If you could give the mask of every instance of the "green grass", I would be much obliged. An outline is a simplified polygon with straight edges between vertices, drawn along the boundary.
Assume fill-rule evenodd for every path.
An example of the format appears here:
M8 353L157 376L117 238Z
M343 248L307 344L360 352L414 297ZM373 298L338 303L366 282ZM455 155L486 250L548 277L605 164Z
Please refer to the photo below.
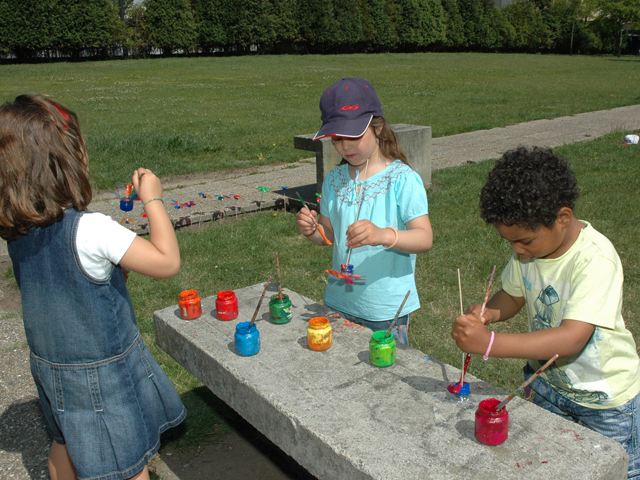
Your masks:
M293 135L313 132L320 126L318 100L323 89L344 76L364 76L376 86L389 122L431 125L434 137L640 103L636 86L640 78L640 58L482 54L428 54L321 56L266 56L223 58L196 58L0 66L0 101L9 100L22 93L48 93L79 114L87 140L95 188L112 189L116 181L126 182L135 166L144 165L163 177L293 161L312 154L293 149ZM216 440L237 422L237 416L155 344L152 316L154 311L177 303L179 291L193 287L205 298L222 290L248 286L274 274L273 255L279 251L283 285L320 302L326 280L325 270L331 263L331 250L314 246L296 232L293 214L262 212L219 224L178 232L183 261L182 271L175 279L157 280L132 274L128 284L145 341L178 389L189 412L186 424L165 436L167 448L178 451ZM450 337L450 326L459 309L457 269L461 269L464 305L482 300L493 264L502 270L510 255L509 245L479 219L477 203L480 189L493 161L432 172L433 187L428 191L435 246L429 253L418 256L416 276L422 307L412 318L411 345L445 362L460 366L461 354ZM637 213L639 209L640 147L620 147L621 132L601 139L557 148L571 160L583 193L575 213L609 237L619 251L625 269L624 316L636 339L640 333L640 254L637 239ZM511 391L521 383L521 360L494 359L488 362L472 361L471 374ZM496 327L501 331L526 331L525 319L521 317ZM493 291L501 286L498 274Z
M331 249L318 247L305 240L296 230L293 213L253 213L225 223L178 232L184 266L179 276L161 281L138 275L130 276L129 285L141 328L147 342L188 404L189 412L187 431L196 426L201 430L191 434L191 441L179 434L177 447L205 442L210 428L219 433L225 421L232 422L235 416L214 397L205 397L199 389L201 385L155 345L152 320L153 311L176 303L180 290L195 287L204 298L225 289L236 289L263 281L275 274L274 253L279 252L283 285L321 303L326 279L325 269L331 264ZM451 323L459 311L457 268L461 271L464 306L482 301L493 264L498 266L493 292L501 288L500 274L511 254L510 245L480 219L478 205L479 192L494 161L477 163L433 172L433 187L429 190L430 216L434 232L434 246L430 252L418 256L416 274L422 308L412 315L411 345L453 366L461 366L462 354L450 337ZM619 146L623 134L615 133L603 138L556 148L571 161L582 192L576 208L576 216L589 222L612 240L618 251L625 269L624 314L627 326L638 340L640 333L640 246L637 240L637 213L640 207L640 146ZM470 366L470 373L507 390L514 390L522 381L523 360L494 358L484 363L477 356ZM526 317L520 315L510 321L496 325L496 331L518 332L527 330Z
M127 181L133 168L143 164L162 177L292 161L312 155L293 148L293 135L315 132L320 125L318 102L322 90L344 76L363 76L375 85L390 123L406 123L432 126L434 137L640 103L640 96L636 87L640 82L640 57L575 56L457 53L317 56L267 56L216 58L187 58L0 66L0 101L10 100L22 93L50 94L78 113L86 136L95 188L102 190L113 188L115 181Z

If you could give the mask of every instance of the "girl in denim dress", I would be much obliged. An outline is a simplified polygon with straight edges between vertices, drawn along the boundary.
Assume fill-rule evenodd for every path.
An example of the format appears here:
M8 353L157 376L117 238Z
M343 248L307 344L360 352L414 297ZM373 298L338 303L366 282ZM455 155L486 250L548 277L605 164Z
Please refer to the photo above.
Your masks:
M429 218L426 192L419 175L410 168L393 132L384 118L380 101L371 83L361 78L344 78L326 89L321 96L320 105L322 124L313 141L329 137L343 162L328 174L322 185L321 217L304 207L297 215L297 229L313 243L324 246L333 244L333 271L341 271L342 265L353 265L354 280L329 276L324 296L324 303L347 319L376 331L387 330L408 291L409 296L392 331L395 340L408 345L409 314L420 307L415 281L416 254L428 251L432 245L433 235Z
M0 107L0 236L6 240L16 279L21 291L24 324L30 351L31 369L45 417L53 438L49 459L50 476L53 480L74 478L109 480L149 478L147 463L160 447L160 433L184 420L186 411L173 385L145 347L138 330L123 271L127 269L157 278L176 276L180 268L179 248L173 227L163 204L161 182L150 170L139 168L133 174L132 183L142 202L148 217L150 234L148 242L103 214L86 212L92 197L86 148L75 114L49 99L23 95Z

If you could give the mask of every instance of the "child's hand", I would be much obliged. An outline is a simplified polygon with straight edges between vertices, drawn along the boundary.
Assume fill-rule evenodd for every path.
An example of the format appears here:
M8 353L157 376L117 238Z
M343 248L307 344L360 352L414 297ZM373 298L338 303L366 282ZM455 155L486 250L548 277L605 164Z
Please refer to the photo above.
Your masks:
M355 248L367 245L375 246L382 245L385 239L385 230L378 227L368 220L359 220L349 226L346 232L347 239L346 246L348 247ZM393 239L394 235L393 232L389 229L387 231Z
M489 343L491 334L483 322L479 321L476 315L461 315L456 317L455 322L452 326L452 330L451 335L460 349L465 352L476 354L484 354Z
M316 224L314 220L317 216L317 212L311 211L305 206L296 214L296 225L300 233L306 236L312 235L316 230Z
M140 168L135 170L132 177L132 182L135 190L143 204L153 198L158 198L162 197L162 187L160 179L153 174L150 170L144 168Z
M466 315L471 316L480 321L486 325L492 323L497 320L494 316L492 310L485 308L481 318L480 313L482 309L482 304L475 304L469 306L465 312Z

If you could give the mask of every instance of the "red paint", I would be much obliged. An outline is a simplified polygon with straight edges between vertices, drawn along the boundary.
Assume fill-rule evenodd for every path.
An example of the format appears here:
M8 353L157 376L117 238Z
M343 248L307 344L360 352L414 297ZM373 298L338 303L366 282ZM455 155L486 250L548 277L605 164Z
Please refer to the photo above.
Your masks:
M503 443L508 438L508 413L505 407L496 412L496 408L501 402L494 398L489 398L481 401L475 413L475 436L478 441L486 445L498 445Z
M562 428L559 430L563 433L573 433L573 436L574 434L576 440L578 440L580 441L585 439L582 437L574 431L575 430Z
M228 321L237 318L238 314L238 301L234 291L222 291L217 294L216 303L216 315L219 320Z
M200 317L202 313L201 302L196 290L185 290L179 294L179 306L181 317L186 320L192 320Z
M447 387L448 392L454 394L459 393L461 388L462 388L460 384L452 384Z

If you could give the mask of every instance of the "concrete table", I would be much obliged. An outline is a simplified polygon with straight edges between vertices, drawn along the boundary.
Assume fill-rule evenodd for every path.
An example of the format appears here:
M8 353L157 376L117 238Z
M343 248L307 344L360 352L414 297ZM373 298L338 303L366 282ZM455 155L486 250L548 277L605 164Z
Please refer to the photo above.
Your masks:
M180 318L177 304L154 313L157 343L168 353L250 423L319 479L475 479L495 480L520 478L607 479L625 479L629 457L618 443L518 398L509 403L509 438L501 446L490 447L479 443L474 436L474 413L480 400L489 397L505 398L507 393L470 375L464 379L470 383L471 393L465 401L446 392L446 387L459 379L461 371L413 348L399 346L395 364L386 368L373 368L368 359L369 330L333 316L326 308L285 288L292 302L293 319L289 324L277 325L269 322L268 299L277 289L272 284L256 319L262 347L256 356L244 357L235 354L234 335L236 323L251 319L265 284L258 284L235 291L239 301L239 317L232 321L218 321L215 316L215 296L203 299L203 316L190 322ZM333 329L333 346L325 352L312 351L307 347L306 330L308 320L316 315L330 318Z

